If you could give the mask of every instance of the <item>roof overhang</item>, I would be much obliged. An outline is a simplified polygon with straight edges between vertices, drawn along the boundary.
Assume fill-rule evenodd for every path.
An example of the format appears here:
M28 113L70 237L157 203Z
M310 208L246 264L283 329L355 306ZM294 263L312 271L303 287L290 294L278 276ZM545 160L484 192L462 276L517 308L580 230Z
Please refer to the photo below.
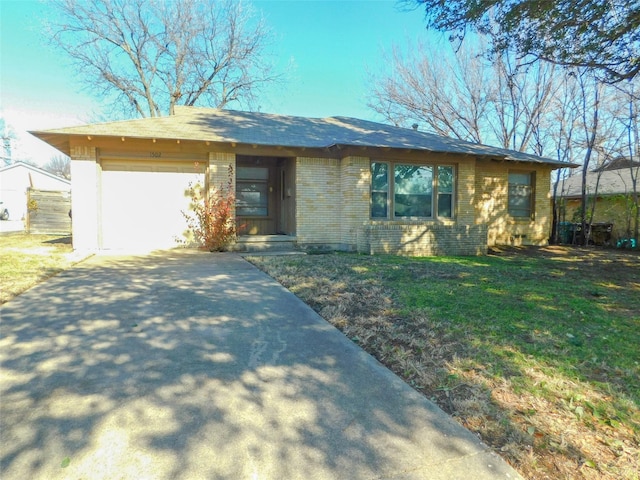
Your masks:
M65 135L56 133L52 133L45 131L29 131L30 134L36 137L55 148L65 155L70 156L70 140L69 142L70 135Z
M474 143L414 130L347 117L312 118L189 107L183 107L173 116L146 118L29 132L69 156L74 145L102 147L108 143L113 148L118 142L143 148L152 143L156 144L156 150L162 146L182 143L182 149L187 145L197 151L219 151L246 154L293 156L319 154L324 157L341 158L350 155L382 156L405 155L411 157L421 154L429 153L470 157L487 160L543 165L553 169L578 166L530 154Z

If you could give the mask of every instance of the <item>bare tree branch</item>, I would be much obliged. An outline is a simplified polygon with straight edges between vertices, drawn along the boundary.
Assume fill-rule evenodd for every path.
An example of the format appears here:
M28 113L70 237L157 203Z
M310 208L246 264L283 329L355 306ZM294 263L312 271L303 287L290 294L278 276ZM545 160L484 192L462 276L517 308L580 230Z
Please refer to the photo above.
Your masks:
M505 54L497 57L490 62L481 54L482 48L471 50L463 48L448 55L430 50L422 44L416 48L409 46L410 52L423 52L404 56L396 46L391 57L384 60L384 65L392 65L392 73L372 77L372 90L368 105L387 120L397 124L410 125L416 121L427 125L428 129L438 134L475 142L493 144L506 148L522 151L531 151L530 144L535 137L535 153L542 154L545 147L543 131L548 118L552 94L558 87L553 75L554 67L549 64L521 66L513 56Z
M482 118L486 115L493 94L490 80L485 76L486 70L481 64L484 59L471 55L461 55L449 59L421 44L415 47L409 46L413 54L403 55L398 47L394 48L390 57L386 57L383 64L391 66L392 70L388 75L372 75L372 91L367 105L387 120L397 124L410 125L416 121L426 124L429 130L441 135L449 136L481 143L484 135Z
M65 179L70 180L71 178L71 167L70 169L71 162L69 157L62 155L58 155L50 158L50 160L45 164L43 168L47 171L55 175Z
M51 22L51 40L72 60L79 79L93 93L112 101L123 109L141 116L155 116L173 112L176 105L200 105L223 107L233 103L251 108L263 86L279 81L282 76L274 72L268 52L270 33L261 19L256 17L251 8L240 1L230 0L211 2L200 0L96 0L89 2L78 0L56 0L60 18Z

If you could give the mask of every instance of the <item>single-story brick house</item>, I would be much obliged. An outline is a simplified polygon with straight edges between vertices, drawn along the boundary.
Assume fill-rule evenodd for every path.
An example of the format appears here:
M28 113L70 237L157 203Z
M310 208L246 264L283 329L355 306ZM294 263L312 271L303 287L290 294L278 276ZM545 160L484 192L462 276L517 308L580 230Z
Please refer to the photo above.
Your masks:
M82 250L171 247L186 229L181 211L190 203L184 192L189 182L200 181L211 186L226 183L229 164L234 167L237 198L236 213L243 235L287 235L301 248L324 247L375 254L386 253L413 255L474 255L486 253L488 246L499 244L546 244L550 229L550 172L567 164L532 155L452 139L428 133L345 117L309 118L181 106L173 116L140 119L31 132L71 158L74 248Z

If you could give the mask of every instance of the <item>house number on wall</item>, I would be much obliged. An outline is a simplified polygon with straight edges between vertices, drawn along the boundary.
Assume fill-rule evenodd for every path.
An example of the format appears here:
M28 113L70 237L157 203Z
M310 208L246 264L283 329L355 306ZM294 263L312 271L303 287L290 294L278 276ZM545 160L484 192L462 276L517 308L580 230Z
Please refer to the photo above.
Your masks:
M162 156L162 152L155 151L151 151L153 152L150 152L150 157L153 158L160 158Z

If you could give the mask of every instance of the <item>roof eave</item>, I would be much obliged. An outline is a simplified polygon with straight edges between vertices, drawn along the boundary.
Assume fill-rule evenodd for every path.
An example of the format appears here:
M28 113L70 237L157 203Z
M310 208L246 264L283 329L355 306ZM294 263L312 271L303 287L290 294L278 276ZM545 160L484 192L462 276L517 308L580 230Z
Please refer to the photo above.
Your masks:
M66 134L57 133L44 131L29 131L27 132L44 142L55 148L67 156L70 156L70 135Z
M555 169L562 168L577 168L578 164L562 162L542 157L527 159L515 158L509 155L491 154L485 154L477 152L448 151L416 146L408 146L404 147L377 145L369 145L345 143L332 143L324 146L314 145L288 145L254 144L239 142L201 139L179 138L164 136L130 136L106 135L82 133L69 133L48 130L50 131L29 131L29 133L55 148L64 154L70 156L70 150L71 138L84 138L88 141L95 142L99 139L103 140L117 138L129 139L141 141L147 140L151 141L202 142L208 146L217 145L225 150L231 147L231 151L245 152L258 149L272 149L284 153L289 153L309 151L323 151L331 157L338 158L344 155L349 150L360 151L371 150L394 151L408 153L431 153L445 155L456 155L469 156L489 160L544 165L551 166Z
M545 165L553 166L554 169L563 168L576 168L580 164L562 162L544 157L525 159L515 158L509 155L489 154L485 154L474 152L451 151L435 149L431 149L424 147L409 146L405 147L396 147L380 145L366 145L342 143L337 143L326 147L329 149L335 149L339 151L346 151L349 149L359 150L363 151L369 149L379 149L389 151L395 151L407 153L424 153L426 152L441 155L456 155L479 158L496 161L504 161L516 163L521 163Z

